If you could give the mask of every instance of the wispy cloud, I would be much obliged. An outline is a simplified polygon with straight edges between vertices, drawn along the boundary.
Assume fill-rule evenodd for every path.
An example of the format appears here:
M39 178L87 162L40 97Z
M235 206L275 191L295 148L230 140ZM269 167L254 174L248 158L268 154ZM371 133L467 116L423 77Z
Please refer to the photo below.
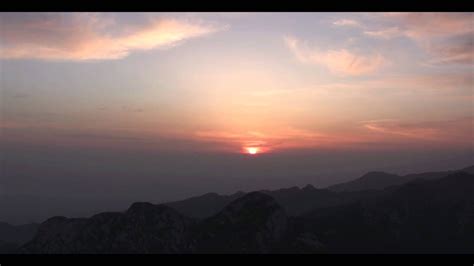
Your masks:
M355 27L359 27L363 26L357 21L352 19L339 19L335 21L334 20L333 25L338 26Z
M424 140L442 142L448 142L471 143L473 142L472 138L473 130L474 117L466 117L457 119L436 121L405 122L394 119L389 119L365 121L362 122L363 127L370 131L378 133L384 134L417 140Z
M368 130L380 133L396 135L413 138L426 139L437 139L439 133L437 129L432 128L428 127L424 127L414 124L403 124L398 121L394 120L375 120L371 121L365 121L363 126Z
M473 43L474 37L474 13L385 13L374 17L379 22L395 23L398 26L389 26L384 28L372 29L366 29L371 27L365 26L364 34L371 37L386 39L390 39L398 37L405 37L413 40L422 48L426 50L432 57L429 63L434 64L444 64L448 63L467 64L472 64L474 61L474 47Z
M356 76L374 73L389 62L379 53L369 54L359 54L346 49L330 50L322 50L317 47L311 47L305 42L293 37L285 37L286 44L290 50L297 58L301 62L321 65L327 68L335 74Z
M448 63L467 64L473 65L474 61L474 33L473 35L463 36L455 38L451 38L443 42L429 43L425 45L428 51L434 58L427 63L436 65Z
M291 128L285 128L272 131L274 132L268 133L256 131L243 132L217 131L197 131L194 136L198 141L209 141L227 144L231 146L243 148L248 147L259 147L261 151L267 151L278 148L279 149L313 147L326 145L330 143L341 143L342 139L338 137L316 132L301 129Z
M334 149L349 147L365 147L368 142L373 144L380 143L411 143L409 138L393 138L394 134L384 134L377 136L359 131L358 129L349 124L350 130L344 129L337 131L332 130L328 131L311 130L291 127L275 129L270 132L245 132L241 133L226 131L200 131L195 133L195 141L207 141L224 145L228 145L230 151L236 151L240 148L249 147L259 147L262 152L276 150L307 149L329 148Z
M402 28L405 34L406 35L413 38L420 39L439 37L443 37L469 33L473 31L473 13L433 13L429 12L417 13L409 12L407 13L384 13L383 16L388 19L399 24Z
M386 101L387 106L393 106L396 100L406 99L409 100L417 98L424 99L419 102L428 102L434 99L441 101L457 103L457 109L467 108L474 100L474 96L472 88L474 78L469 71L457 73L421 74L408 74L400 75L396 73L392 73L380 75L375 78L360 80L356 82L343 80L332 82L324 82L306 87L300 92L307 97L313 95L319 99L326 97L333 99L342 99L353 96L357 97L361 95L379 95L381 100ZM401 112L407 112L402 107ZM295 89L293 93L300 93ZM425 112L430 113L430 111Z
M386 39L391 39L403 35L403 32L397 27L391 27L387 28L379 30L370 30L364 31L364 34L372 37Z
M75 61L117 59L124 58L134 51L169 48L177 45L187 40L207 35L227 28L222 26L200 21L181 20L170 18L150 18L146 24L132 28L122 27L114 20L97 14L79 13L72 14L23 14L14 18L6 14L0 15L0 20L2 24L2 44L0 48L0 57L8 59L22 59L20 58L51 60L70 60Z

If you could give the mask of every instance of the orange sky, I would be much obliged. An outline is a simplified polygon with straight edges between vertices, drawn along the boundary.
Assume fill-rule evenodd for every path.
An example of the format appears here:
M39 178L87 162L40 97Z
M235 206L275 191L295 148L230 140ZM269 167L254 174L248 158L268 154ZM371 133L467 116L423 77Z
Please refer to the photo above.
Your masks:
M427 13L418 14L400 13L350 13L304 14L282 13L240 14L233 16L215 13L194 14L190 13L150 14L131 13L117 14L112 13L26 14L1 14L3 44L1 48L2 76L2 126L4 139L31 142L61 142L65 145L102 146L140 145L141 141L158 145L162 140L175 139L177 148L189 145L189 150L243 152L249 147L258 147L261 154L292 149L342 148L394 144L401 146L423 145L448 147L473 145L472 13L453 14Z

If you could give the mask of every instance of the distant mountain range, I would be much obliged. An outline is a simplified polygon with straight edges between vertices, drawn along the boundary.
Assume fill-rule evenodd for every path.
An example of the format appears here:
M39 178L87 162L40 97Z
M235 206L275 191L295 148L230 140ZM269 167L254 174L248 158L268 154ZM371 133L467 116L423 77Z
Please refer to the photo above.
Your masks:
M6 223L0 222L0 253L6 253L15 250L18 246L23 244L31 240L34 235L37 231L39 224L34 223L17 226L14 226Z
M469 173L474 174L474 166L470 166L456 171L428 172L417 174L411 174L402 176L381 172L370 172L355 180L343 183L330 186L328 189L334 191L356 191L376 189L383 189L390 186L400 185L418 179L435 179L440 178L452 173L461 171Z
M474 174L474 166L470 166L462 169L453 171L429 172L402 176L381 172L370 172L355 180L330 186L326 188L319 189L307 184L304 188L294 187L271 191L265 190L259 191L273 197L285 210L290 215L297 216L316 208L320 208L339 205L359 200L365 198L369 198L379 194L385 189L390 187L404 184L416 180L426 180L442 178L452 173L463 172ZM215 214L224 208L229 203L245 194L244 192L238 192L231 195L220 195L216 193L208 193L201 196L194 197L180 201L165 203L165 205L169 206L190 217L199 218L204 218Z
M324 250L328 252L357 253L391 253L473 253L474 241L474 175L463 172L456 172L440 179L418 180L402 185L388 189L378 197L345 205L314 210L309 214L301 218L303 226L297 227L300 232L311 232L318 236L320 241L325 244Z
M32 224L30 234L2 234L2 227L12 231L14 227L0 223L0 251L8 253L16 252L25 253L372 253L376 252L415 253L471 253L474 242L474 165L457 171L435 172L401 176L378 172L371 172L353 181L321 189L308 185L302 188L295 187L271 191L263 190L249 193L239 192L226 196L210 193L201 196L164 204L134 203L124 212L101 213L88 218L77 218L53 217L41 224L38 230ZM19 239L15 244L13 238ZM6 235L14 236L7 239Z

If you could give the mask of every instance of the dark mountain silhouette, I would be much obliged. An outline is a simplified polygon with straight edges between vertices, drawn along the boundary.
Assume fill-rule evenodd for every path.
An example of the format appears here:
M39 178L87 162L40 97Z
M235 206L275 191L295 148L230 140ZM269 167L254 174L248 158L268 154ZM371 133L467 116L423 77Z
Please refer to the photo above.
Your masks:
M204 218L209 217L216 214L220 211L227 205L231 202L239 198L246 193L240 191L231 195L220 195L216 193L208 193L201 196L194 197L190 198L180 201L165 203L164 204L173 208L185 215L196 218Z
M260 190L259 192L266 194L274 198L284 209L290 216L296 216L312 210L318 208L338 205L354 201L363 198L368 198L378 193L376 191L362 192L361 191L342 193L338 193L325 189L317 189L311 185L307 185L303 188L295 187L280 189L272 191L266 190ZM167 203L164 204L171 207L187 216L199 219L204 219L216 214L232 201L241 197L246 194L243 192L238 192L231 195L220 195L216 193L208 193L201 196L194 197L180 201Z
M11 254L16 252L19 247L19 245L18 244L2 241L0 241L0 254Z
M458 171L469 173L472 174L474 174L474 165L470 166L469 166Z
M329 190L338 192L351 191L372 190L383 189L387 187L395 185L400 185L411 180L408 178L393 174L382 172L370 172L357 179L344 183L338 184L328 187Z
M273 191L261 191L223 196L212 194L194 198L194 205L188 204L189 199L175 204L180 208L194 206L206 208L209 200L215 199L219 202L208 209L210 214L224 204L223 208L205 219L189 218L167 205L155 205L148 203L134 203L127 211L120 213L102 213L88 218L70 219L62 217L54 217L41 224L36 236L17 251L25 253L379 253L471 253L474 245L474 175L467 172L454 171L441 178L440 172L419 174L406 183L388 187L384 189L349 192L337 192L311 187L282 189ZM232 196L237 198L225 204Z
M168 253L183 252L188 250L186 239L187 230L194 221L181 215L173 209L164 205L155 205L148 203L134 203L125 213L101 213L90 218L70 219L62 217L54 217L41 224L37 234L34 239L25 245L21 251L28 253Z
M270 191L265 189L260 191L273 197L285 210L289 215L294 216L301 215L316 208L335 206L352 202L365 198L369 198L381 193L375 190L382 190L387 187L401 185L417 179L435 179L444 177L456 171L443 171L441 172L429 172L417 174L411 174L403 176L381 172L370 172L355 180L344 183L334 185L327 188L321 189L308 184L304 188L294 187ZM165 204L177 210L187 216L199 219L206 218L216 214L225 207L229 203L245 194L246 193L240 191L231 195L220 195L216 193L208 193L201 196L194 197L179 201L166 203ZM462 171L474 174L474 165L458 171Z
M474 175L463 172L457 172L443 178L432 180L418 180L396 187L392 187L379 197L361 201L347 205L315 210L301 219L299 228L300 232L311 232L317 235L325 245L325 252L368 252L439 253L471 253L474 245Z
M328 187L329 190L340 192L369 190L378 190L393 186L404 184L417 179L434 179L441 178L453 173L462 171L463 172L474 174L474 166L470 166L459 170L453 171L429 172L422 173L416 174L410 174L402 176L397 175L383 172L370 172L357 179L347 182L334 185Z
M281 189L273 191L265 191L267 190L260 191L273 197L286 211L290 216L298 216L317 208L321 208L326 207L342 205L362 199L372 197L378 194L378 191L350 192L338 193L325 189L317 189L311 185L307 185L302 188L294 187L286 189Z
M34 223L30 224L20 225L16 226L8 224L9 223L0 222L0 253L7 253L22 245L33 238L37 231L39 224Z
M28 253L196 253L218 252L227 253L262 253L271 252L283 237L286 232L287 224L287 217L282 207L278 205L274 199L262 193L254 192L246 195L232 202L216 215L199 222L183 216L168 206L145 203L134 203L125 213L101 213L90 218L72 219L61 217L54 217L42 223L35 238L21 248L21 252Z
M194 230L195 250L201 253L270 253L278 246L285 235L287 231L288 218L284 210L272 197L260 192L252 192L232 202L216 215L202 221Z

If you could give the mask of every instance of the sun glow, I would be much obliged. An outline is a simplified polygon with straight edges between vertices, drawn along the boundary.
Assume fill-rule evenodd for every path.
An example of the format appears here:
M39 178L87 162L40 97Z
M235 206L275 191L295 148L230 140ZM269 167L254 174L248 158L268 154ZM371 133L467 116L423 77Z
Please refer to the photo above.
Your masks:
M248 154L253 155L257 154L259 152L259 148L255 147L247 147L246 150Z

